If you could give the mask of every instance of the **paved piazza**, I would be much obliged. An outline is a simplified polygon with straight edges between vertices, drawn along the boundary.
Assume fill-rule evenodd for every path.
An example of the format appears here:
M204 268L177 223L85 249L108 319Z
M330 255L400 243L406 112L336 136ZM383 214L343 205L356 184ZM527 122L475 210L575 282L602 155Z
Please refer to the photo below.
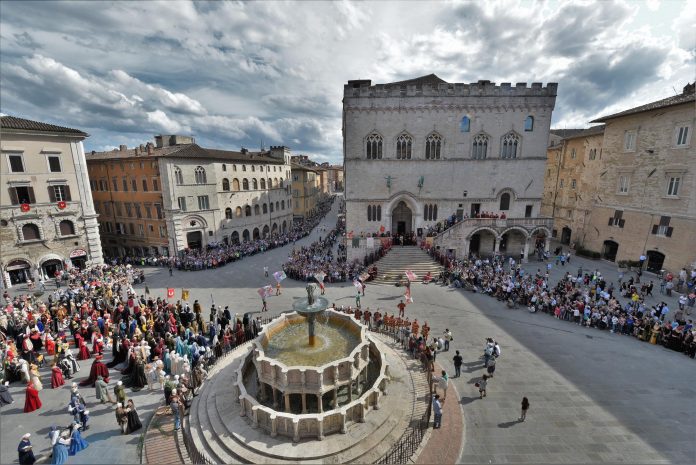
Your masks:
M495 299L469 292L432 285L413 284L412 291L415 302L407 307L407 317L427 320L435 336L449 326L455 336L450 352L439 353L437 361L453 372L451 359L455 349L461 350L465 360L461 377L453 380L465 420L464 443L460 463L696 463L696 363L685 355L627 337L577 326L542 314L530 314L525 309L510 310ZM212 297L216 304L227 305L237 313L260 309L261 302L256 290L272 280L263 276L264 265L272 272L280 268L292 245L248 258L217 270L168 274L166 269L146 268L146 283L154 296L164 296L167 287L191 289L191 299L198 299L207 313ZM69 398L69 384L58 390L50 390L50 380L44 368L44 389L40 394L45 407L28 415L21 413L25 397L18 382L11 385L16 404L4 408L0 422L2 445L1 463L17 462L16 445L23 431L31 432L36 452L48 450L47 433L51 423L67 424L70 418L65 408ZM67 463L133 463L139 460L139 435L119 436L112 408L96 404L93 388L82 388L92 412L92 428L84 434L91 446ZM474 384L484 372L481 356L485 337L495 337L503 351L486 398L480 401ZM402 287L368 285L361 305L393 312L402 294ZM304 284L286 279L281 296L270 298L268 303L271 315L290 309L294 299L305 296ZM574 258L568 267L552 270L553 283L564 270L576 272L579 265L592 269L599 268L609 279L615 279L614 265ZM144 424L162 400L161 394L127 392L134 398ZM349 283L328 285L326 296L338 305L354 305L354 287ZM522 396L527 396L532 404L525 423L517 423ZM336 222L337 203L320 225L331 228ZM297 242L298 247L318 238L323 232L316 228L309 237ZM90 361L83 364L78 381L88 374ZM535 271L539 263L525 265L528 270ZM670 298L670 308L676 308L675 298ZM450 393L447 402L458 401Z

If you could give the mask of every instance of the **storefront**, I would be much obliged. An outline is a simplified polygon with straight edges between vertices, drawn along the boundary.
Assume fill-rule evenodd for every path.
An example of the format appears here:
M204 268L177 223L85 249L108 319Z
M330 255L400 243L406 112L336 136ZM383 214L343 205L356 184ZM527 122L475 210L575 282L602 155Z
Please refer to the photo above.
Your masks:
M52 279L56 277L56 273L61 271L64 269L64 265L63 261L61 257L54 254L50 254L40 260L41 273L45 279Z
M33 278L31 270L31 264L25 260L12 260L5 268L5 270L8 282L8 287L24 283Z
M87 257L87 252L83 249L76 249L71 252L69 256L73 266L79 269L83 269L86 267Z

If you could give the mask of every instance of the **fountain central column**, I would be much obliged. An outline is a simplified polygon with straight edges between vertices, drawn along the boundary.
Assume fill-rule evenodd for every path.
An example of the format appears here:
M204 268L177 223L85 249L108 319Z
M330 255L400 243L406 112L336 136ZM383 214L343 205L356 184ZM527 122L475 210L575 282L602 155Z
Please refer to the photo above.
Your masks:
M307 315L308 328L308 342L309 346L313 347L316 343L315 332L315 316L317 316L313 313L311 313Z

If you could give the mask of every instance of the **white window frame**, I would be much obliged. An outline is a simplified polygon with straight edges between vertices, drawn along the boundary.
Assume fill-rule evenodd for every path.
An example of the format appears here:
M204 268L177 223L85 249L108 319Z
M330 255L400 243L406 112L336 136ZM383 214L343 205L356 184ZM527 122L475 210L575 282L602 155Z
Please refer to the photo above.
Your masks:
M184 212L187 211L187 205L186 198L185 196L181 196L177 198L178 205L180 210Z
M62 160L61 153L59 152L46 152L45 154L48 173L58 173L63 172ZM50 162L50 158L53 157L58 157L59 171L52 171L51 169Z
M678 197L679 190L681 182L681 176L675 175L668 175L667 180L667 197Z
M617 190L617 194L624 195L628 195L628 194L630 190L630 176L627 174L620 174L618 180Z
M203 196L198 196L198 209L201 210L210 210L209 197L208 195L201 195Z
M54 195L56 202L65 201L67 201L66 197L66 193L65 188L66 190L66 185L64 184L58 184L50 186L53 190Z
M624 137L623 146L624 152L635 152L637 143L637 130L626 130L624 133Z
M26 173L26 165L24 162L23 152L21 151L6 151L8 152L4 152L9 173ZM13 171L11 166L10 157L13 156L19 156L22 164L22 171Z
M691 125L687 123L679 123L675 129L674 142L674 148L685 148L690 146L691 132ZM685 136L682 132L686 131Z

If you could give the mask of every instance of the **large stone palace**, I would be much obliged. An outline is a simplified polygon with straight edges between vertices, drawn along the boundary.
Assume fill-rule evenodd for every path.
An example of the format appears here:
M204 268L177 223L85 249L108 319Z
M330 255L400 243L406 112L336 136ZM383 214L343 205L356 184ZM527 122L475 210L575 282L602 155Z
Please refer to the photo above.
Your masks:
M522 253L537 232L548 237L549 221L538 221L543 191L543 179L550 125L556 97L557 84L495 84L489 81L467 84L447 82L432 74L421 78L387 84L372 85L371 80L351 80L344 87L343 112L346 213L347 229L355 237L386 234L422 237L440 221L453 215L460 219L499 215L499 221L462 221L455 232L448 233L451 240L440 239L440 245L461 254L471 251L485 255L495 252ZM358 256L361 252L353 250L352 257Z

